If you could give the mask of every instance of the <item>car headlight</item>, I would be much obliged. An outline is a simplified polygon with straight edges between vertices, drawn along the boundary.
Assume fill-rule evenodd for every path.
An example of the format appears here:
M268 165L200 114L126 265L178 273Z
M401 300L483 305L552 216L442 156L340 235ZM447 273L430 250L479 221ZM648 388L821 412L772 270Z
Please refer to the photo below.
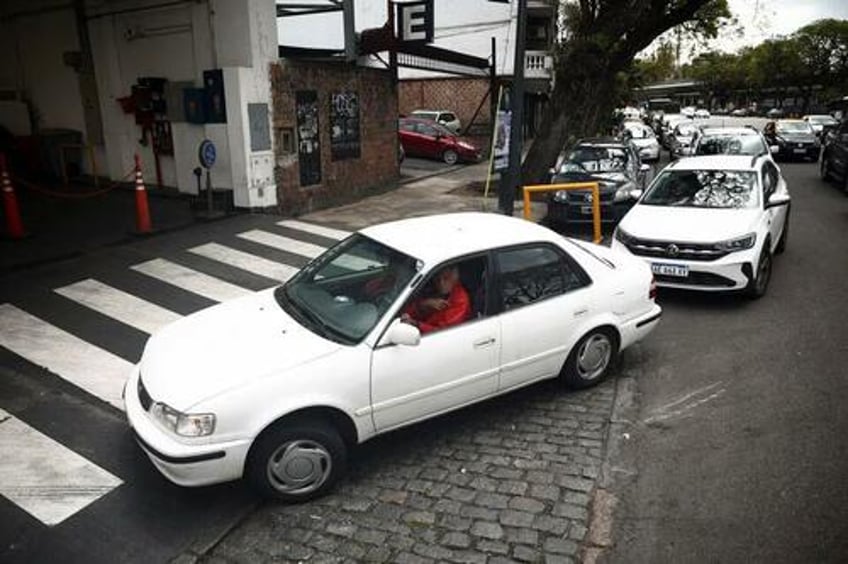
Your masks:
M756 233L751 233L741 237L717 243L715 246L718 250L733 252L752 248L756 242Z
M216 419L214 414L186 414L172 408L166 404L161 402L155 402L150 409L150 413L154 419L169 430L179 435L189 437L198 437L210 435L214 432Z
M614 238L625 245L629 244L633 240L632 236L619 227L616 227L614 234Z
M568 199L567 191L563 190L562 190L555 192L553 198L555 202L562 203L566 203Z
M462 142L458 142L458 146L464 149L471 150L475 150L476 148L472 145L468 143Z

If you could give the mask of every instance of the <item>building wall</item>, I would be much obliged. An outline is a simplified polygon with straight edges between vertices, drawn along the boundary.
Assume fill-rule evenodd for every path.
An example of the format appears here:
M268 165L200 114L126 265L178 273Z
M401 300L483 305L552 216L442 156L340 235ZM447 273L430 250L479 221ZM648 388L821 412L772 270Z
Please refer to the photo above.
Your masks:
M276 146L276 175L278 208L284 214L299 214L360 198L399 179L397 122L398 110L396 90L388 72L375 69L335 63L321 63L310 61L282 60L272 66L271 75L273 94L275 132L290 130L294 132L295 154L284 154L280 145ZM298 139L295 97L297 91L312 90L317 93L318 118L321 173L321 183L309 186L301 186L297 147ZM331 92L355 92L359 98L360 124L360 157L341 160L332 160L330 137L330 102Z

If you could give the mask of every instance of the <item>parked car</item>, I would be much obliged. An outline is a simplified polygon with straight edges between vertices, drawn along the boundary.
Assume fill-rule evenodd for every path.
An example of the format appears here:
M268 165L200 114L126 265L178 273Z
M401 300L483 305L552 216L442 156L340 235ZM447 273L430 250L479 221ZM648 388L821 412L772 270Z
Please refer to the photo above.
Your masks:
M778 108L772 108L766 112L765 117L772 119L776 119L785 117L785 113L782 109Z
M746 117L749 115L749 111L745 108L738 108L733 110L730 114L731 116L736 117Z
M461 123L455 113L453 112L442 110L416 110L411 112L410 117L436 122L450 130L453 134L458 135L461 130Z
M834 129L838 127L839 121L827 114L821 115L806 115L802 118L805 122L809 123L815 134L822 140L823 135L827 129Z
M609 138L581 140L552 172L552 183L599 182L601 220L605 223L617 223L635 202L634 191L644 187L650 167L641 163L637 150L631 143ZM546 220L553 224L578 223L588 223L593 221L593 197L591 189L554 192L549 198Z
M621 221L615 232L612 247L641 257L650 264L658 285L684 289L714 291L743 290L752 298L764 296L771 276L773 255L783 251L787 243L789 224L790 196L778 166L766 154L757 157L721 155L692 157L670 164L654 180L639 201Z
M681 108L680 113L681 114L687 117L692 118L696 117L696 108L693 106L689 106Z
M777 146L776 156L785 159L799 158L813 160L818 160L821 148L821 144L809 123L799 120L790 120L777 120L772 128L767 124L764 133L766 139L770 146Z
M581 388L594 385L607 376L619 353L650 334L661 316L650 269L640 261L600 246L569 240L535 223L496 214L468 213L415 218L369 227L349 237L313 260L285 284L191 314L152 335L125 388L126 415L138 443L160 472L178 485L197 486L245 478L263 495L297 503L326 493L345 472L348 451L375 436L546 379L561 377L567 386ZM423 333L402 315L409 305L430 291L435 276L454 267L469 303L469 314L450 327Z
M427 120L408 118L400 118L399 123L399 135L404 152L406 156L412 156L439 159L451 165L461 161L478 162L481 158L481 150L475 145L469 141L456 136L453 132L438 124Z
M700 119L708 119L712 116L708 110L701 108L702 109L697 109L694 114L694 117Z
M638 150L640 158L644 162L650 161L654 162L658 160L660 156L661 149L660 145L652 128L640 122L625 122L622 127L623 131L622 136L624 140L629 140Z
M670 156L672 160L689 155L691 150L691 146L698 131L698 127L693 121L689 120L677 124L670 136L669 145Z
M696 156L703 155L735 154L752 156L772 153L762 133L752 127L702 127L692 144L691 154Z
M832 135L828 135L827 141L822 150L820 170L822 179L827 180L836 180L841 182L842 189L848 196L848 120L842 122L838 129Z

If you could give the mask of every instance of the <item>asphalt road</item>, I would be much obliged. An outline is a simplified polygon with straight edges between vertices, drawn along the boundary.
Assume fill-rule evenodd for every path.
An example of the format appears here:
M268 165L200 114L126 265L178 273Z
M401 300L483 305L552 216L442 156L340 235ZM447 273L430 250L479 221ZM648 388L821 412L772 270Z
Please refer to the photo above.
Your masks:
M632 409L633 425L618 437L621 452L612 460L613 492L618 498L612 546L601 559L613 563L706 562L845 562L848 558L848 367L848 284L848 198L835 187L819 180L816 164L780 164L792 193L791 232L786 252L777 258L769 292L762 300L666 291L659 296L665 315L659 327L642 347L642 368Z

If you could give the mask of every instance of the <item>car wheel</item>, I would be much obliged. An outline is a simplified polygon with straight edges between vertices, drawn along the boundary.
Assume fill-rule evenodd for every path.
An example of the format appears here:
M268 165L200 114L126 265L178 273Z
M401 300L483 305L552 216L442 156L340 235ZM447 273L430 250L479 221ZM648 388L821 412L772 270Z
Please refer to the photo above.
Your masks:
M789 213L787 213L785 220L783 229L779 240L775 250L775 254L781 254L785 251L787 243L789 231Z
M829 162L826 155L821 158L822 159L820 167L820 176L823 181L828 181L830 177L830 169Z
M253 487L263 496L293 503L301 502L318 497L329 491L346 470L347 448L337 430L326 422L316 419L300 419L279 422L262 433L252 447L247 462L246 477Z
M614 363L618 350L618 335L609 327L599 327L584 335L570 353L563 368L561 375L566 385L571 388L580 389L592 386L603 380L608 374L610 368Z
M751 279L747 288L747 295L752 299L758 299L766 294L772 271L772 256L769 247L771 243L767 240L764 244L761 254L758 261L756 275Z
M448 149L442 154L442 158L445 163L449 165L453 165L457 163L458 159L458 154L454 150Z

